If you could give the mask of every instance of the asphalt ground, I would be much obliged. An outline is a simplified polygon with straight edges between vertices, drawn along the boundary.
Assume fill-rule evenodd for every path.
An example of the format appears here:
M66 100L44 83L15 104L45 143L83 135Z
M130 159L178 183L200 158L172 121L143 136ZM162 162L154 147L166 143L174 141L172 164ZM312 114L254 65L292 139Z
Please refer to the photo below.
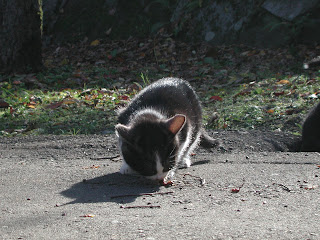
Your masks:
M140 177L126 176L118 173L121 163L114 136L59 136L0 138L0 239L226 239L320 239L320 155L316 153L286 152L272 151L266 145L266 150L255 148L254 137L246 149L234 145L231 150L225 147L226 151L206 150L199 149L192 158L194 165L187 169L180 169L175 176L172 186L162 186L148 181ZM224 137L224 144L233 141Z

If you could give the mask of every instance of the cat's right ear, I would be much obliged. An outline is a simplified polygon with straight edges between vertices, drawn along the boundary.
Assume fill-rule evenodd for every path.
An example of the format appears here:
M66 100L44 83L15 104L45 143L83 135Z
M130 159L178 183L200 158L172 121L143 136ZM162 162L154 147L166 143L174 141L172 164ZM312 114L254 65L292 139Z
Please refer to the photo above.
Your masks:
M176 134L184 127L186 119L185 115L180 114L176 114L175 116L171 118L166 121L166 124L170 132L174 134L174 135Z
M117 124L115 127L117 136L120 136L126 140L129 141L129 133L131 128L125 125L121 124Z

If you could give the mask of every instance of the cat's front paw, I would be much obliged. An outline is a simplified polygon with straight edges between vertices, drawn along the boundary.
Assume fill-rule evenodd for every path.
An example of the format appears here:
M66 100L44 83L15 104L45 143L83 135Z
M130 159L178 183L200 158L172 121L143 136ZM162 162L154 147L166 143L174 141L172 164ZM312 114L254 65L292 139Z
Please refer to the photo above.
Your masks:
M185 160L185 164L186 168L189 168L191 165L191 161L190 157L187 157Z
M123 163L120 169L120 173L123 174L127 174L131 175L133 174L137 174L137 172L130 167L124 160Z

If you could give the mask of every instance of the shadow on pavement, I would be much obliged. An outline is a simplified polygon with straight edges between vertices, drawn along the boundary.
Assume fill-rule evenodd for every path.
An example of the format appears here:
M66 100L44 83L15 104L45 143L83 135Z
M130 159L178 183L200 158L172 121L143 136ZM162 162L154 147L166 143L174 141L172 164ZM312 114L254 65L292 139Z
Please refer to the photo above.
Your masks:
M134 202L137 197L141 194L146 193L153 193L158 191L161 186L151 182L142 177L139 177L127 175L123 175L119 173L110 173L112 174L105 175L98 177L86 180L80 182L75 184L68 189L61 192L63 196L74 199L74 200L65 204L65 205L79 203L88 203L105 202L128 203Z

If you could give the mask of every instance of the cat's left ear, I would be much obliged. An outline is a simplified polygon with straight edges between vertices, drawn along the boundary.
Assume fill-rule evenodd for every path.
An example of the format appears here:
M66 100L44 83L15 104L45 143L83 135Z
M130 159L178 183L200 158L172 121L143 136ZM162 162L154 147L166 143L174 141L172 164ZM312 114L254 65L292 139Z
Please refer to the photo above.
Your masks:
M116 133L119 137L120 136L128 141L130 137L129 136L130 127L127 126L122 124L118 124L114 127L116 128Z
M166 121L166 125L169 131L175 135L176 134L184 127L186 119L185 115L179 114L178 114L173 117L169 119Z

